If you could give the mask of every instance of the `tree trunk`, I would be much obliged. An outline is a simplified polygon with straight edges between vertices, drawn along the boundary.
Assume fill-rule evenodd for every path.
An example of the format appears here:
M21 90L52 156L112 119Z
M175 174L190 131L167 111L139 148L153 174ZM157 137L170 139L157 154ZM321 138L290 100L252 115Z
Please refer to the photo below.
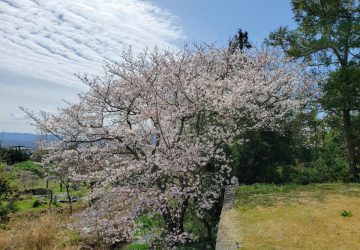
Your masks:
M69 186L68 184L65 184L67 196L68 198L70 209L70 213L72 213L72 201L70 193Z
M186 231L184 229L184 222L186 213L188 206L188 199L185 199L184 203L182 204L180 216L178 222L178 226L181 232L182 232Z
M208 219L206 217L205 219L204 217L203 222L206 228L207 232L207 238L210 243L212 239L212 229L211 224L210 224Z
M49 190L50 192L50 197L49 208L50 208L53 201L53 193L51 189Z
M345 136L346 141L347 153L349 165L349 173L352 179L356 180L358 176L358 173L356 165L355 154L355 150L351 125L351 119L350 110L346 109L344 110L343 111L343 121Z

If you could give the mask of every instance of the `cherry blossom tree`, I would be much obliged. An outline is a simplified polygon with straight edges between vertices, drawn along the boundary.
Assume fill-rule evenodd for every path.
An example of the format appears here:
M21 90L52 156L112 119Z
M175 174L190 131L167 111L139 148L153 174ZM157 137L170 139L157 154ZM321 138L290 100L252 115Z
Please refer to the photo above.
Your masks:
M95 235L109 243L131 240L134 226L134 219L140 214L157 212L162 216L164 223L162 238L163 249L192 241L194 237L184 229L184 220L190 203L196 208L196 216L203 218L218 200L224 187L231 182L231 167L223 148L247 130L263 128L277 129L285 115L300 108L306 100L306 94L312 81L306 72L304 66L284 58L277 51L249 51L245 53L231 53L227 50L204 45L193 45L177 51L162 50L146 51L135 56L130 50L123 53L121 62L113 65L106 65L106 76L100 77L79 76L90 89L79 95L79 102L59 110L58 114L42 117L26 111L36 122L38 128L59 138L60 142L52 144L51 157L58 160L71 158L71 164L64 164L70 179L91 183L94 188L91 195L93 206L81 213L78 227L82 232Z

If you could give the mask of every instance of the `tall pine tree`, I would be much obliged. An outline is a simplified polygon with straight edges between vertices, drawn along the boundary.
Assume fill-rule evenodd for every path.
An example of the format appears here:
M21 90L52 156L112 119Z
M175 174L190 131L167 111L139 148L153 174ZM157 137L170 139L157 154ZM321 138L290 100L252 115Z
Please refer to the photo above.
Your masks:
M301 58L311 61L314 66L325 66L332 71L339 72L335 74L331 74L328 84L331 84L331 93L339 93L336 98L344 100L359 100L358 91L342 91L342 89L354 89L354 84L358 86L359 79L354 81L353 73L359 68L360 30L360 11L359 0L291 0L292 8L294 15L294 20L297 22L298 26L295 30L291 30L287 27L280 27L269 35L265 42L268 45L281 47L285 51L287 55L297 58ZM345 135L350 174L354 179L358 176L354 137L354 129L352 125L353 113L359 111L354 102L349 105L342 105L338 107L342 117L344 133ZM323 89L328 102L335 103L335 101L328 92L329 86Z

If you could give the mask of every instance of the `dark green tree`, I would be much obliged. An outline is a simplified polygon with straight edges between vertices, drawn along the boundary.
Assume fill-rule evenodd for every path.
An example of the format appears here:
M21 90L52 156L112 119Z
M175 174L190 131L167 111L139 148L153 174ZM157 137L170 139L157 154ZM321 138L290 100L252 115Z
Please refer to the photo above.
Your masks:
M298 26L295 30L291 30L287 27L280 27L269 35L265 42L268 45L281 47L285 51L287 55L296 58L301 58L312 62L312 66L317 66L318 73L323 73L324 69L338 72L331 75L329 81L322 86L326 97L323 101L324 107L340 104L336 109L341 113L349 166L349 173L353 178L357 178L357 167L354 137L354 131L352 121L355 104L359 100L358 91L350 91L357 83L359 78L353 75L357 73L360 57L360 11L359 0L291 0L294 19L297 22ZM342 100L346 100L346 105L338 103Z
M14 211L16 209L13 205L13 201L7 199L11 196L14 191L14 187L11 186L10 181L11 177L10 174L6 173L4 166L0 164L0 224L8 220L8 214Z
M252 48L252 46L248 38L248 32L244 31L241 30L243 29L239 29L237 33L235 34L233 38L229 40L229 43L228 48L231 53L234 53L238 51L242 52L244 49L248 49Z
M329 77L322 87L323 93L322 97L319 98L319 102L328 110L332 111L336 113L342 110L353 110L360 111L360 69L357 65L353 65L343 68L341 68L331 73ZM346 84L340 84L342 83L348 83Z

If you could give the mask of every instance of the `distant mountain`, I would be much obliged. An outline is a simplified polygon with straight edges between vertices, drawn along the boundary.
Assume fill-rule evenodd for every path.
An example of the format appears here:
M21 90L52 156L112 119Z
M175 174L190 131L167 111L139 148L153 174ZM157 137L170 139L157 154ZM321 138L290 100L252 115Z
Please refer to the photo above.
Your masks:
M33 148L37 147L36 143L45 140L45 139L44 135L39 135L28 133L19 133L1 132L0 135L0 145L3 147L20 146L24 146ZM47 139L48 140L53 141L57 139L53 136L53 135L49 135Z

